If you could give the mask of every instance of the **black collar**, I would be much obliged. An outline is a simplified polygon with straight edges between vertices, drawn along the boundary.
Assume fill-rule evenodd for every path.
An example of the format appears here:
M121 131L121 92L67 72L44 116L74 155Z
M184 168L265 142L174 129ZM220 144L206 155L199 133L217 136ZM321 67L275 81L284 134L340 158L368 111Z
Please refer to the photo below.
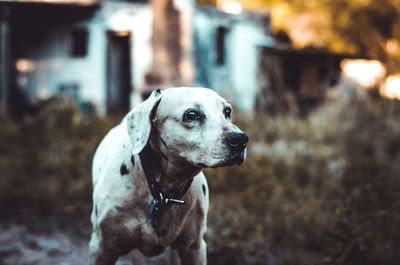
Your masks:
M162 191L160 184L156 181L153 170L152 163L152 154L151 149L148 142L147 144L139 154L140 160L145 174L150 191L154 199L154 201L150 207L148 215L152 226L156 234L160 237L165 235L166 231L160 232L159 227L160 221L163 209L168 205L173 204L182 205L186 203L181 199L190 187L193 180L193 178L187 180L185 184L182 188L178 189L171 189L165 192Z

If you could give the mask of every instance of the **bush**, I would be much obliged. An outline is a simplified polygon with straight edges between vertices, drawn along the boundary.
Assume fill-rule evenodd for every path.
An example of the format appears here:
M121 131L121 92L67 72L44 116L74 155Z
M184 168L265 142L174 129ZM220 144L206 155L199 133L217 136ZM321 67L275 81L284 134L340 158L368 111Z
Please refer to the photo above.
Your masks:
M52 104L37 116L26 118L20 121L15 121L3 116L0 119L1 126L0 133L0 147L2 154L0 161L0 206L3 210L3 214L28 210L33 213L46 214L75 213L89 210L91 202L91 163L95 149L108 130L112 127L113 122L107 119L102 119L94 115L84 118L74 102L61 100Z

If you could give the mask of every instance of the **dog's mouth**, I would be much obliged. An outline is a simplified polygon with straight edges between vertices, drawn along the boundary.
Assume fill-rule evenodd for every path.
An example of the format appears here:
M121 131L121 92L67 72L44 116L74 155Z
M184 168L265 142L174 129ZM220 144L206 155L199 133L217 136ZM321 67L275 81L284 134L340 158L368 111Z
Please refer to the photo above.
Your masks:
M243 164L245 156L244 157L244 152L243 152L239 154L229 155L227 159L219 163L214 166L211 167L213 168L220 167L224 167L236 165L240 165Z
M198 163L197 166L201 168L211 168L226 167L236 165L242 165L245 159L245 152L243 152L239 154L229 154L226 159L223 160L213 165L207 165L203 163Z

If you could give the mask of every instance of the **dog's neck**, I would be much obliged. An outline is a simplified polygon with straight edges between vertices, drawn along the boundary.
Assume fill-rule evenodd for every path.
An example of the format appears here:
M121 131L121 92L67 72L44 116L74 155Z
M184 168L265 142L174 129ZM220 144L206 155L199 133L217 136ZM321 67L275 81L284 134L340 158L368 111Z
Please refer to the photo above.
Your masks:
M189 166L183 161L169 159L161 150L154 148L154 144L150 142L151 156L153 171L156 179L159 183L162 190L165 191L173 189L179 189L183 187L186 183L188 181L200 173L201 169L197 167Z

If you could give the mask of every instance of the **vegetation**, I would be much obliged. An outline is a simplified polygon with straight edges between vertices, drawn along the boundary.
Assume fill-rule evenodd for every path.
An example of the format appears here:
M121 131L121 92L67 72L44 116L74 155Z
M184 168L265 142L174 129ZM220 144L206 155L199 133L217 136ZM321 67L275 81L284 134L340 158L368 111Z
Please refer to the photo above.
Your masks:
M4 116L0 116L0 149L2 153L0 160L0 207L4 215L28 209L34 213L44 214L57 213L72 213L81 212L89 209L91 202L91 163L95 149L113 123L110 119L101 119L94 115L85 118L77 108L74 102L66 101L56 101L35 117L28 117L20 121L15 121Z
M209 229L207 233L209 264L350 264L397 264L400 259L398 248L400 244L400 178L400 126L398 119L400 112L400 102L383 99L368 99L363 101L321 107L305 119L289 116L271 118L264 116L240 119L239 124L251 136L247 162L239 167L205 170L210 187L211 202L209 216ZM88 219L91 205L91 162L94 151L100 140L116 121L91 115L85 118L72 103L59 102L50 106L38 115L17 122L4 116L0 118L0 148L2 152L0 159L0 205L3 215L24 211L34 215L50 214L77 215Z
M303 120L291 117L267 118L257 117L257 122L244 122L252 143L247 161L243 167L221 169L207 172L211 192L211 215L210 248L218 254L212 256L216 260L210 264L271 264L271 260L281 264L396 264L400 258L397 247L400 243L400 233L395 230L400 223L399 211L400 207L400 160L400 126L397 122L397 118L400 113L400 103L381 99L376 101L370 99L366 102L354 102L342 105L325 106ZM256 254L257 259L248 259Z
M400 72L400 42L400 2L395 0L309 0L235 0L240 2L245 9L259 11L263 10L267 12L271 10L272 24L278 38L285 32L292 38L294 46L300 48L322 48L335 52L355 55L382 61L386 66L389 74ZM195 0L201 4L216 5L218 1L212 0Z

